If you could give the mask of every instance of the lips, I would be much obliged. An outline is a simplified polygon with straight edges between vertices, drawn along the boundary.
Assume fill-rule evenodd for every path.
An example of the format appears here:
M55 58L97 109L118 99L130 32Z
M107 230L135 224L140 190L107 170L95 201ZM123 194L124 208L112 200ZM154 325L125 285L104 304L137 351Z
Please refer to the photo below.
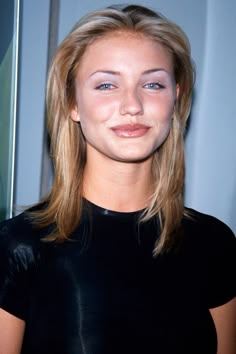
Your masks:
M141 137L147 133L150 128L148 126L140 124L127 124L123 125L119 125L111 128L112 131L119 137L128 138L132 138Z

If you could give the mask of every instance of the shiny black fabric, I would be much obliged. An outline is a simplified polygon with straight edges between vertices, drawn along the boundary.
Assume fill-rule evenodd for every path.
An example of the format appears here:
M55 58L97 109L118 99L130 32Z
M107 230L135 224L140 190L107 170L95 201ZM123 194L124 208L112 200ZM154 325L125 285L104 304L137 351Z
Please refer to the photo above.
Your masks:
M195 219L183 220L183 239L178 248L153 259L152 252L159 227L155 220L138 226L139 212L129 213L111 212L87 202L82 221L80 225L69 241L59 244L40 241L50 230L36 230L25 213L0 224L0 304L5 310L26 321L26 329L22 354L129 354L133 353L152 354L215 354L217 345L214 325L208 309L223 304L235 296L235 276L236 242L233 234L223 223L211 217L192 211Z

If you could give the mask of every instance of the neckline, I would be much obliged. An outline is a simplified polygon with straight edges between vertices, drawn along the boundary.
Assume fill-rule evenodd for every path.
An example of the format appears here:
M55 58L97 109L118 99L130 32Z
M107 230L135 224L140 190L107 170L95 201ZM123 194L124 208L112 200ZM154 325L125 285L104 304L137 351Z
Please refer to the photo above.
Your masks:
M141 215L144 211L146 209L142 209L134 211L126 211L128 212L122 211L118 211L105 208L94 203L89 200L84 198L83 200L86 207L86 209L92 210L95 214L106 216L121 217L127 217L127 218Z

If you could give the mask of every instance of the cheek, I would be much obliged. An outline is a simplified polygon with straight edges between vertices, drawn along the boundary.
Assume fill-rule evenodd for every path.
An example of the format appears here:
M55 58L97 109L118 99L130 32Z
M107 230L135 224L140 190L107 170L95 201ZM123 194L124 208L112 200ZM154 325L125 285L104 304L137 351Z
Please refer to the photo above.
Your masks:
M91 105L81 107L80 114L80 123L81 129L86 140L89 140L90 137L95 136L96 136L99 130L103 125L104 119L105 115L104 111L104 107L101 107L93 104L89 104Z
M161 92L153 97L147 97L149 98L145 101L147 109L149 107L152 111L152 112L157 114L160 118L161 119L165 120L169 118L169 116L172 116L174 108L176 98L173 90L171 89Z
M170 125L173 116L174 106L174 105L171 101L168 105L164 104L158 104L154 105L152 110L153 112L152 116L153 116L157 124L162 124L167 126Z
M111 117L114 110L114 104L108 100L104 99L91 99L90 101L85 104L80 105L80 120L84 122L85 125L94 124L104 122L108 120Z
M160 123L159 121L159 125L157 122L157 127L159 134L165 138L166 137L167 137L170 131L172 123L172 118L170 117L171 118L167 119Z
M164 141L167 137L169 133L171 128L173 115L174 105L174 101L173 97L168 97L166 98L168 99L159 101L153 109L154 124L158 143L159 144L163 143Z
M163 119L170 123L173 117L174 108L175 102L175 97L172 96L168 98L166 103L163 108Z
M114 97L98 97L100 98L93 99L92 103L94 108L92 113L94 118L94 120L96 120L100 122L105 122L112 118L117 108L118 104Z
M164 142L168 136L169 135L172 123L172 118L169 118L162 122L156 125L156 136L157 148L164 143Z

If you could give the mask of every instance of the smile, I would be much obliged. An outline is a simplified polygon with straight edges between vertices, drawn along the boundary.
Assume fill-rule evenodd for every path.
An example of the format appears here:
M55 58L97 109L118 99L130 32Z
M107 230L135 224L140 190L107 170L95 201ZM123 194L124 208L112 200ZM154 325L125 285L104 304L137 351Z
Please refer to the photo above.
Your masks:
M121 125L113 127L111 129L118 137L127 138L135 138L144 136L147 133L150 128L148 126L140 124L133 124L135 125L129 124L125 124L127 125Z

